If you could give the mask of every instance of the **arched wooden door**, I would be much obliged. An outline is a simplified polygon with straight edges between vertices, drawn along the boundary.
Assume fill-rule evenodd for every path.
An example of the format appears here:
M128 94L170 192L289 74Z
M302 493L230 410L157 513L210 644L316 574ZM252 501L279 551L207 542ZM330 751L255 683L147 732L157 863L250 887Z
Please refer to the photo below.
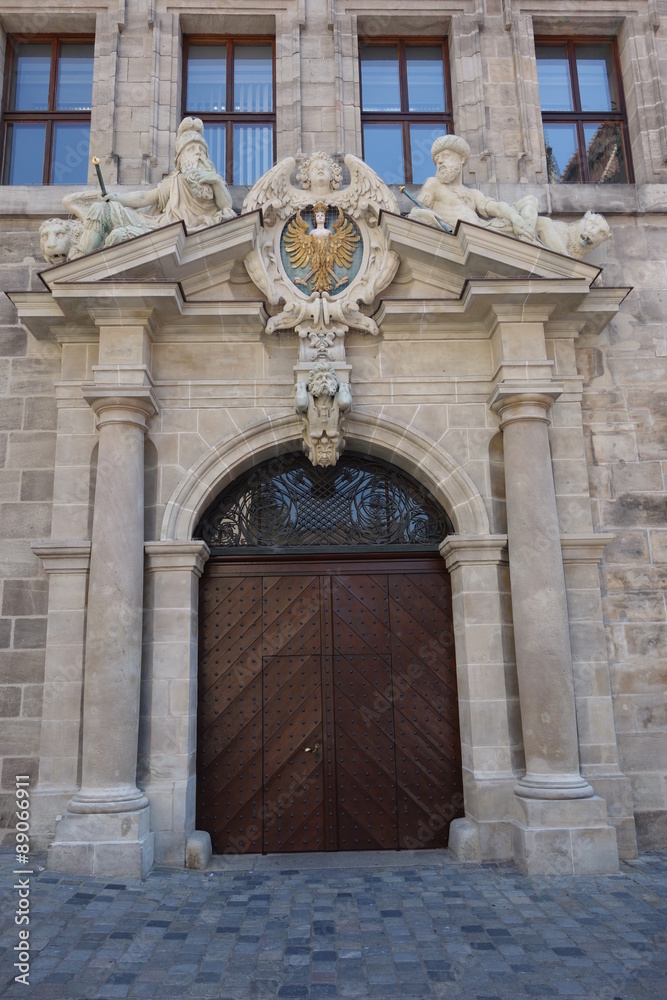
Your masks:
M198 827L210 832L215 853L419 848L446 846L449 822L461 813L462 795L458 713L449 578L438 555L384 549L373 553L316 551L273 554L236 546L210 560L201 582L198 750Z

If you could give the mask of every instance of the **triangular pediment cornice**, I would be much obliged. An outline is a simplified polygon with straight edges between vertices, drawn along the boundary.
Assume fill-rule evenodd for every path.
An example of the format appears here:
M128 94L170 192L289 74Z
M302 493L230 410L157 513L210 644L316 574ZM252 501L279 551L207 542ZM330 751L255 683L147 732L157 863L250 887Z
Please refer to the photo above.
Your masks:
M44 292L8 292L27 328L37 337L88 341L97 333L96 312L102 307L131 311L138 308L151 312L156 335L194 339L229 330L240 323L248 334L260 336L266 327L267 312L261 291L248 278L242 263L257 244L262 225L261 213L256 211L190 234L180 222L41 272ZM391 213L381 213L379 224L390 247L402 261L396 279L375 304L374 318L388 336L412 326L417 316L422 335L485 337L499 306L538 307L550 323L571 324L573 333L600 331L616 312L628 289L609 289L595 284L600 268L475 225L462 223L450 234Z
M449 233L399 215L383 212L380 219L380 224L389 242L389 247L400 255L404 270L411 271L415 278L432 284L436 287L457 288L457 296L466 280L488 276L514 278L523 276L550 279L573 279L592 284L601 272L599 267L552 251L543 246L516 239L490 229L459 221L454 233Z
M165 226L115 246L103 248L90 254L40 272L40 277L48 289L82 283L129 280L136 281L170 281L185 284L190 279L234 264L237 260L241 261L254 247L261 225L261 213L256 211L204 229L188 232L184 224L180 222Z

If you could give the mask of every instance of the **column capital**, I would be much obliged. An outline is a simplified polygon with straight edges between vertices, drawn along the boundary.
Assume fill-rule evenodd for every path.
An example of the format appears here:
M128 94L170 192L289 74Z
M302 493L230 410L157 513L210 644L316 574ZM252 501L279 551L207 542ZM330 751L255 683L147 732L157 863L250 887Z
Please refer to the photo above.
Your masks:
M501 430L510 422L531 420L549 423L549 412L554 402L562 395L564 388L562 384L547 380L536 380L534 381L524 381L500 382L494 388L488 400L488 406L501 417Z
M48 574L55 573L70 573L87 572L90 560L91 542L84 540L46 540L33 543L30 548L41 560L44 571Z
M135 424L146 431L148 419L159 412L159 404L153 389L148 386L108 386L86 386L83 390L83 397L95 413L98 430L108 424Z
M446 537L439 547L440 554L445 561L449 573L462 566L495 565L508 562L507 535L469 536L459 536L454 535Z
M164 540L145 543L144 549L146 554L146 568L147 572L191 570L199 577L202 575L205 564L210 555L210 549L203 540L185 541Z

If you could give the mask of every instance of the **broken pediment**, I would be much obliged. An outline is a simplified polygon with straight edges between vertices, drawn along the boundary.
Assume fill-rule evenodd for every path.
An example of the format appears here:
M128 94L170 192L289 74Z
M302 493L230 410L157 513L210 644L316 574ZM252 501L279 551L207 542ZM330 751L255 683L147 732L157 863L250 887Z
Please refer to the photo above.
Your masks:
M95 333L94 309L106 303L134 301L154 310L159 328L195 338L199 328L241 322L261 336L272 315L281 309L267 301L262 289L251 281L243 264L261 242L264 230L260 211L253 211L223 223L190 233L179 222L40 272L45 291L8 293L33 335L58 337L58 330L66 328L71 337L75 320L84 339ZM601 271L598 267L469 223L459 223L454 233L447 233L394 213L381 211L377 228L387 252L397 255L396 275L364 308L382 332L419 314L427 324L441 324L440 316L478 329L493 302L527 300L550 302L562 320L576 312L578 328L584 323L604 327L627 291L593 284Z

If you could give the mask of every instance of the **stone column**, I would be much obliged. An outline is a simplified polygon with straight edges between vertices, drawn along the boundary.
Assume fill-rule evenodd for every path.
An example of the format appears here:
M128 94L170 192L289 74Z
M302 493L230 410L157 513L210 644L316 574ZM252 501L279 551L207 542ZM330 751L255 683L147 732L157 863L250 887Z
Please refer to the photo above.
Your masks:
M617 871L618 861L615 832L608 826L605 805L580 773L571 648L558 515L548 435L549 409L561 390L549 382L536 386L498 384L489 402L500 415L503 434L511 597L526 771L515 790L514 858L527 874Z
M81 787L68 804L67 812L57 823L55 840L48 850L48 866L62 870L110 875L144 875L152 865L153 839L149 829L148 799L137 789L136 780L142 642L144 499L144 438L148 419L157 409L149 387L130 387L112 392L94 388L84 395L98 417L99 445L92 536L86 640Z

